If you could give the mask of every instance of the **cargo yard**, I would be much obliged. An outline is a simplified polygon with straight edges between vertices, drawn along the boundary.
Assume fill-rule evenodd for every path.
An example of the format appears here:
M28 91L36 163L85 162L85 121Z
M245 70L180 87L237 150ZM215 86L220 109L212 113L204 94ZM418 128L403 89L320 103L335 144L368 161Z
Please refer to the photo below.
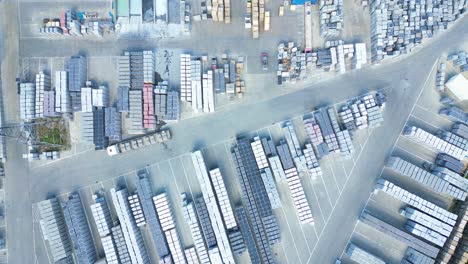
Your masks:
M67 2L21 0L0 2L0 85L2 97L0 108L0 263L442 263L464 263L468 260L466 235L468 182L466 178L466 160L468 148L467 69L466 0L415 2L369 1L187 0L111 0Z

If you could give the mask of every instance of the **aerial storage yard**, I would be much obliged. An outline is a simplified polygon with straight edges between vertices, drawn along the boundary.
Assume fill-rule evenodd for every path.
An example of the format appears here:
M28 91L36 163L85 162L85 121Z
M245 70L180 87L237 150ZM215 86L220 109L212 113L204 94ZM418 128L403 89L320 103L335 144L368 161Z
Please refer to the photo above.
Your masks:
M468 28L466 0L359 0L100 0L96 1L0 0L0 263L245 263L332 264L373 263L431 264L468 263Z

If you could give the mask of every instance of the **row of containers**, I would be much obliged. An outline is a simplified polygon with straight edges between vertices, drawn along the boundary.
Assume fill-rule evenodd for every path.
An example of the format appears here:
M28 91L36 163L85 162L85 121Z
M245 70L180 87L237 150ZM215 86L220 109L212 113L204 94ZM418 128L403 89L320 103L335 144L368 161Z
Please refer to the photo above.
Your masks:
M373 196L382 193L399 201L402 205L398 212L404 222L404 226L397 226L388 222L378 214L366 208L361 214L359 221L403 243L407 248L401 263L466 263L468 259L467 247L468 240L464 232L468 217L466 198L468 194L468 180L466 176L466 159L468 155L468 123L457 118L452 118L456 121L448 132L443 130L434 133L418 126L407 125L403 131L403 136L431 151L437 153L434 161L417 164L410 160L397 156L392 156L386 161L385 169L406 179L411 182L424 187L424 190L432 192L455 203L449 210L407 190L407 187L382 178L378 179ZM350 243L346 250L346 257L356 262L362 263L371 259L376 263L384 263L382 258L369 252L355 244ZM461 110L457 108L460 113L467 114Z
M274 211L283 206L278 191L278 184L287 184L299 222L305 225L314 225L314 219L300 177L322 177L319 160L329 153L339 153L348 158L353 153L350 135L365 127L356 125L352 130L346 130L344 120L338 117L334 107L325 107L303 116L304 129L307 133L306 143L300 143L295 128L291 121L285 121L281 125L284 136L277 144L269 137L237 138L230 150L241 193L241 202L230 199L228 189L223 179L223 172L217 167L207 166L202 151L195 151L190 154L196 176L202 192L193 194L181 193L182 214L173 211L168 193L164 191L154 194L148 170L141 170L136 177L136 189L134 193L123 187L113 188L107 194L103 189L93 195L94 202L91 206L92 215L86 220L84 204L77 192L66 199L54 198L40 202L36 206L40 219L42 231L54 262L74 259L79 263L93 263L99 258L93 241L101 241L106 263L150 263L149 245L155 248L160 263L235 263L235 256L248 251L251 263L274 263L274 255L271 247L282 240ZM371 94L350 100L337 111L342 115L348 108L355 109L351 118L359 125L365 116L369 126L377 126L369 109L378 107L381 119L384 101ZM178 228L174 216L182 215L188 226L193 239L193 245L188 246L182 245ZM98 232L99 239L93 240L89 225L93 225ZM151 241L144 241L142 233L149 230Z

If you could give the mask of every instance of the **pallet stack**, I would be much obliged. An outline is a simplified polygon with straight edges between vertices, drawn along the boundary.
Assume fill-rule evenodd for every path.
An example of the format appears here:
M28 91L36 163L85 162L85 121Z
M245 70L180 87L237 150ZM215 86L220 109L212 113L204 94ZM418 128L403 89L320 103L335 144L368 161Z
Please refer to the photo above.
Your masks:
M253 38L258 38L259 36L260 15L260 11L259 0L253 0L251 1L252 5L252 34Z

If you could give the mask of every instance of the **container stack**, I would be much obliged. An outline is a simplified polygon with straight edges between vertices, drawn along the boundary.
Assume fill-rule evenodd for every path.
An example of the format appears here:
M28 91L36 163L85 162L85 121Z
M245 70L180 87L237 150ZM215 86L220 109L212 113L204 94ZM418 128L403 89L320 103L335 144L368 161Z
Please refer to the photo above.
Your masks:
M468 113L465 112L461 109L455 106L453 106L448 108L442 109L438 114L445 115L449 118L454 121L463 123L464 124L468 124Z
M105 120L105 136L111 141L120 141L122 138L122 131L121 127L122 123L121 118L121 113L118 112L116 107L111 107L109 108L105 108L105 114L104 112Z
M118 87L117 96L117 108L119 112L129 112L129 88L127 87Z
M468 179L465 178L447 168L443 167L435 167L432 173L442 179L445 180L451 184L466 192L468 192Z
M106 263L119 263L119 257L117 251L115 247L115 244L113 240L111 235L107 235L109 236L102 237L101 240L102 246L104 251ZM130 261L129 258L128 261Z
M238 219L241 231L244 239L245 245L249 253L249 258L250 256L251 263L261 263L261 259L259 253L257 249L252 230L250 227L248 218L247 217L246 213L243 206L240 206L235 209L236 214L236 218Z
M444 63L439 63L437 70L436 81L436 87L437 91L442 92L443 92L445 88L445 84L446 74L445 75L446 64Z
M176 121L180 119L180 114L181 110L180 107L180 103L179 92L175 90L169 90L167 93L167 110L166 117L165 119L169 121Z
M143 56L143 52L139 51L137 52L125 52L125 55L128 55L130 59L130 88L132 89L136 89L140 90L143 89L144 79L144 69Z
M468 138L468 126L462 123L457 123L452 126L451 132L460 136L466 139Z
M405 229L410 233L414 235L422 238L440 247L442 247L447 239L447 238L435 231L413 221L409 220L405 225Z
M466 155L466 151L428 132L420 128L412 126L407 126L403 134L404 135L417 142L423 144L427 147L439 153L445 153L451 156L460 160L464 159Z
M94 198L95 203L90 206L97 230L100 237L104 237L110 234L111 232L112 225L112 221L109 209L106 200L104 196L98 197L97 195L93 195L93 200Z
M144 83L149 84L153 84L155 83L154 78L155 66L154 55L152 51L143 51L143 77Z
M155 117L155 103L153 99L153 85L146 82L143 86L143 127L146 129L154 129L155 127L156 122Z
M459 175L463 175L464 170L465 166L461 161L454 158L448 155L442 153L437 156L436 163L437 165L448 169Z
M354 145L353 145L350 134L348 130L337 131L336 135L340 149L340 154L345 157L347 158L351 158L355 151Z
M278 68L277 72L278 84L280 85L287 82L295 83L296 81L305 79L306 75L307 56L312 53L305 53L301 52L299 47L293 42L289 42L286 44L281 42L278 47Z
M203 74L203 99L202 97L203 105L203 111L206 112L213 112L215 111L214 106L214 97L213 76L213 72L212 70L208 70L206 74Z
M353 261L357 263L366 263L381 264L385 264L385 262L379 258L373 255L361 248L352 243L351 242L348 246L346 253L349 258Z
M281 181L286 181L286 176L284 172L284 170L281 163L280 158L279 156L273 156L268 158L269 163L271 167L273 174L278 182Z
M203 109L202 86L202 70L201 61L198 57L198 59L191 60L190 70L191 72L191 86L192 106L192 110L197 113L202 111Z
M351 132L357 129L364 129L370 127L375 127L379 126L383 121L382 110L382 106L377 104L377 100L374 96L369 94L362 97L356 100L352 100L348 101L348 104L342 107L339 112L339 115L347 130L351 131Z
M421 263L434 264L435 262L435 260L424 254L416 250L409 246L405 253L405 257L402 261L402 264L407 263Z
M443 222L414 208L410 207L407 207L401 210L400 209L400 214L406 218L413 223L417 223L426 227L438 233L447 238L453 230L454 226Z
M180 89L181 93L181 101L186 102L192 102L192 91L191 84L192 80L191 73L191 63L190 54L181 54L180 57L180 61L181 81L181 85Z
M448 182L418 167L413 164L402 159L397 157L391 157L387 163L387 167L422 184L427 188L455 199L464 201L467 195L465 191L458 188L452 185Z
M268 167L269 166L268 163L267 158L265 154L265 152L263 148L262 143L259 137L255 137L253 142L251 142L251 146L253 151L256 162L259 169L260 170L261 170Z
M142 91L140 90L130 90L129 93L129 108L131 123L129 133L132 134L138 134L143 133L143 118L142 97Z
M468 71L468 57L466 52L464 51L459 51L458 53L452 54L448 56L447 60L453 62L454 65L457 66L460 71L460 72L464 72Z
M167 104L168 100L167 96L168 84L165 80L164 82L160 82L156 87L155 85L154 94L154 115L156 115L158 121L167 119L166 118L166 117L168 110Z
M48 91L44 91L44 113L44 117L53 117L57 115L57 114L55 111L55 92L54 90L50 90Z
M112 228L112 238L115 244L115 248L117 252L119 259L119 263L132 263L129 252L128 251L124 234L121 226L117 225Z
M67 202L62 204L62 208L64 213L64 217L67 228L73 247L76 258L79 263L95 263L97 256L93 238L88 224L86 215L79 194L75 193L70 196Z
M230 8L231 10L231 5L230 1L232 0L224 0L224 21L227 25L228 24L231 22L231 13Z
M35 97L36 93L34 84L32 83L20 83L20 118L23 120L28 121L33 119L36 117L35 110Z
M267 167L267 168L263 169L261 173L262 180L265 187L265 189L268 195L269 200L271 204L272 209L276 209L282 207L281 201L280 200L278 191L275 184L271 170Z
M36 118L40 118L44 117L44 93L45 91L49 91L51 87L51 81L50 76L46 75L42 70L39 74L36 74L36 84L35 89L36 87L35 96L35 116Z
M166 261L163 263L170 263L171 259L170 252L162 229L161 224L158 219L152 196L152 189L150 181L146 173L139 173L136 184L136 190L139 198L141 202L141 206L143 210L144 216L154 244L156 248L159 257L161 261Z
M371 24L371 42L372 62L378 63L385 59L385 58L409 53L425 39L432 38L438 31L446 29L458 19L464 11L465 0L451 0L431 1L421 4L408 0L397 2L389 0L376 0L370 2Z
M154 206L155 206L160 223L168 244L170 252L172 256L174 263L185 263L184 255L178 233L177 234L174 218L173 220L172 210L166 193L163 193L153 197Z
M210 217L216 238L217 245L221 256L224 262L229 263L234 263L233 255L230 246L226 230L223 225L235 225L235 221L227 223L223 223L222 215L216 201L215 195L215 191L212 186L210 182L210 178L207 172L205 163L201 151L196 151L191 154L193 163L198 180L201 186L204 199L207 205L208 212ZM215 177L219 177L221 175L215 175ZM225 217L232 218L226 215Z
M379 179L377 183L376 190L384 192L389 195L413 207L417 208L423 212L436 218L448 224L453 226L457 219L457 215L450 212L436 205L425 200L420 197L415 195L388 181L383 179Z
M67 85L67 72L65 71L56 71L55 74L55 111L59 113L71 113L71 106L70 97Z
M81 110L81 104L80 95L81 89L85 84L88 78L87 59L82 56L72 56L67 62L66 66L66 70L68 74L68 88L70 93L71 99L71 103L73 111L76 112Z
M145 217L141 206L139 198L137 194L132 195L128 196L128 200L134 220L137 226L140 227L144 226L146 223Z
M367 51L366 44L364 43L355 43L355 54L353 63L353 67L354 69L358 69L362 68L362 65L367 64Z
M251 0L252 10L252 37L255 39L259 37L260 18L260 13L259 0Z
M108 107L109 105L109 91L108 87L104 86L99 86L99 88L97 89L92 89L92 98L93 106L98 107Z
M108 145L108 139L105 135L105 129L104 127L105 123L104 112L104 108L98 108L93 111L94 117L94 125L93 123L94 131L94 137L93 142L95 146L95 150L101 150L105 149Z
M314 116L322 131L325 143L326 143L330 152L334 152L338 153L339 151L339 144L333 129L330 117L328 114L328 110L324 108L322 108L314 113Z
M454 145L466 151L468 150L468 139L466 139L466 138L450 132L444 131L440 134L441 138Z
M203 235L204 240L208 249L208 253L211 260L214 258L220 257L216 239L213 228L205 201L204 201L203 197L199 197L194 199L195 206ZM214 248L218 249L218 252L213 251Z
M296 168L295 167L285 170L288 186L289 187L296 211L299 219L302 224L314 224L314 220L307 200Z
M306 162L305 156L303 155L301 147L299 143L295 129L291 122L292 121L286 121L283 126L283 130L288 147L294 161L296 167L301 171L305 171L307 167Z
M360 221L365 224L376 229L381 232L403 243L427 256L431 258L435 258L439 252L438 248L403 231L398 228L383 221L371 215L366 211L361 212Z
M132 238L130 239L125 239L126 244L128 251L130 257L131 263L148 263L149 260L140 229L137 227L135 222L132 216L131 208L128 199L128 191L125 189L117 190L113 188L110 191L113 203L120 223L122 227L121 229L123 234L125 238Z
M437 259L438 263L442 263L444 264L451 263L455 263L462 264L468 262L468 253L467 249L468 245L468 239L466 235L467 231L466 227L468 220L468 203L460 203L460 205L457 209L459 217L453 231L449 237Z
M56 197L51 199L42 201L38 203L38 207L41 226L42 233L44 238L48 243L53 261L57 262L61 260L65 262L68 260L72 262L72 247L68 237L65 221L62 212L61 208L60 203Z
M304 117L303 121L306 132L309 138L316 153L318 159L328 154L329 153L328 146L325 142L323 137L322 130L314 117L310 117Z
M320 32L321 36L333 38L339 35L343 28L343 0L325 0L320 2L320 7L319 5L320 15Z
M313 178L323 175L323 172L317 159L313 148L311 143L305 145L305 149L303 150L306 162L307 167L310 174Z
M190 229L196 250L202 264L210 263L210 261L207 250L201 230L197 217L194 204L186 199L185 195L183 195L183 201L182 210L184 218Z
M196 264L200 263L195 249L196 248L192 247L184 250L184 254L186 258L187 262L187 264Z
M94 141L94 116L93 112L86 112L81 115L81 131L82 129L81 141L88 143L93 143Z
M93 106L93 89L90 87L85 87L81 88L81 112L92 112L94 107Z
M130 69L130 58L129 54L125 53L124 55L118 57L118 81L119 87L123 87L130 88L130 80L131 76Z
M230 203L228 194L219 168L215 168L217 169L210 170L209 175L210 173L210 178L213 185L214 191L215 192L219 207L220 207L223 218L225 225L228 230L235 228L237 228L237 224L235 220L232 208Z

